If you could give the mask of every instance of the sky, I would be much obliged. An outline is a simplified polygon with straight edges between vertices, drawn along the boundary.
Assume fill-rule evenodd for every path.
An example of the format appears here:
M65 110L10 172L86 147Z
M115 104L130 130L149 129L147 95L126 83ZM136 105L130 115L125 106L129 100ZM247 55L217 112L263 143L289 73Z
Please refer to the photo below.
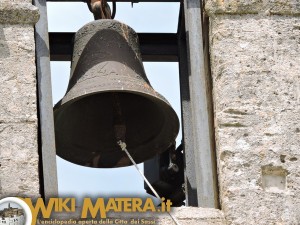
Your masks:
M2 210L6 208L8 208L8 206L9 202L4 202L6 203L0 204L0 210ZM18 208L21 209L23 208L19 205L13 202L11 202L10 205L10 207L14 208Z
M144 184L142 179L133 166L129 167L106 169L101 169L89 168L76 165L57 157L57 164L59 196L70 196L79 198L88 197L134 196L145 196ZM179 3L136 3L131 8L131 3L117 3L117 10L115 19L127 24L137 32L150 33L176 33L177 29L179 10ZM87 4L79 2L59 3L47 2L48 16L48 26L49 32L75 32L87 23L93 20L93 16L88 9ZM146 62L144 65L147 76L153 88L165 97L170 103L175 110L180 120L181 118L178 63ZM51 62L52 92L53 96L53 105L61 99L65 94L70 74L70 62ZM178 146L181 141L181 130L176 140ZM143 170L143 164L138 165Z

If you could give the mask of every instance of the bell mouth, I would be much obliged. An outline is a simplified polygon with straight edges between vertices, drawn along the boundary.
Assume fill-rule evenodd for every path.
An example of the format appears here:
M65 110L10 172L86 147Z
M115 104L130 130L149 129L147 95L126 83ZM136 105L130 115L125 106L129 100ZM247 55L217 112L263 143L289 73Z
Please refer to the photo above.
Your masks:
M132 165L126 154L122 152L120 148L117 144L114 127L115 122L113 104L113 93L117 93L119 97L120 106L126 129L125 141L129 152L137 163L143 162L166 150L175 140L179 130L179 121L177 115L167 101L156 96L141 92L127 91L107 91L87 94L68 101L62 101L55 105L54 109L55 127L56 147L57 155L70 162L87 167L104 168L122 167Z

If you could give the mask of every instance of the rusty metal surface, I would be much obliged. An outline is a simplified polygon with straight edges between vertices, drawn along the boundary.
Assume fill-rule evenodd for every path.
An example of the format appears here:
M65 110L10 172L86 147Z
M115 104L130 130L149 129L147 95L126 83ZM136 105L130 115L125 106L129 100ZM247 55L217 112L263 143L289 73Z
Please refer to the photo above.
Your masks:
M142 58L143 61L158 62L178 62L178 54L177 35L174 33L138 33ZM73 48L73 40L75 33L51 32L49 33L50 51L50 61L71 61Z
M174 142L179 130L179 121L175 112L166 99L152 88L146 76L142 63L137 34L130 27L115 20L98 20L87 24L76 33L70 80L66 96L54 107L57 154L68 161L84 166L104 168L127 166L131 164L127 157L117 146L114 133L112 92L118 94L126 127L126 140L129 152L138 163L150 158L156 154L165 151Z

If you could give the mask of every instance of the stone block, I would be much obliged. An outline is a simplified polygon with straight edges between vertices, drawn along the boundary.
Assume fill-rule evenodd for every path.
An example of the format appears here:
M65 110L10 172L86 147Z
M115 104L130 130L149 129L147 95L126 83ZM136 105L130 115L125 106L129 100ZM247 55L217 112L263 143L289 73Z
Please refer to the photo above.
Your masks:
M300 44L299 28L300 18L291 16L267 16L263 14L250 15L238 10L242 15L233 15L225 10L222 14L214 14L210 19L210 45L215 121L215 127L221 207L229 224L297 224L300 220L300 175L299 159L300 155L300 136L299 132L300 106L299 96L300 86ZM251 1L226 1L223 3L244 4ZM219 4L224 4L218 1L213 1Z
M5 123L7 124L0 123L0 198L8 196L30 196L37 197L39 194L38 163L37 140L37 123Z
M36 78L36 72L34 56L35 56L34 37L34 31L32 26L27 25L23 26L17 25L0 25L0 52L1 50L0 59L0 96L2 97L0 103L0 121L4 122L7 121L37 121L37 113Z
M39 17L39 12L37 8L31 4L32 2L33 1L25 0L26 1L20 0L15 0L11 1L5 0L1 0L0 9L0 24L34 24L38 21Z
M33 25L24 24L22 25L18 24L10 25L4 24L0 24L0 51L1 49L0 60L10 59L8 58L13 57L18 57L20 61L24 61L22 62L28 61L28 57L32 59L35 55L34 31ZM30 59L29 63L32 63Z
M36 7L32 5L31 0L1 0L0 7L0 198L8 196L27 196L38 197L40 194L40 185L38 169L39 165L38 145L37 136L38 132L37 121L37 101L36 78L35 53L34 30L34 25L37 21L39 17L39 13Z
M214 16L216 14L252 14L275 15L296 15L296 16L300 15L300 2L297 0L257 0L222 0L224 1L216 0L208 0L206 4L206 11L210 16Z

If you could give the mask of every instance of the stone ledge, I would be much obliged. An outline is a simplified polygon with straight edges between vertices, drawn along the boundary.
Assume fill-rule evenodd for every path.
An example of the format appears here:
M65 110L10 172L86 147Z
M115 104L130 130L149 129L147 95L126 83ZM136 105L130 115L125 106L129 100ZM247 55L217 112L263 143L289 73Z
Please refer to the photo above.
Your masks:
M4 2L0 4L0 24L35 24L39 19L39 13L38 8L29 3L14 3Z
M208 208L188 207L180 207L178 208L172 208L172 215L179 221L181 225L225 225L226 221L222 211L217 209ZM106 224L116 224L113 222L119 219L123 221L128 221L127 225L128 224L135 224L129 222L132 220L142 220L149 221L149 223L135 223L138 224L147 224L166 225L170 225L175 224L167 213L162 214L160 213L108 213L107 220L109 220L113 223L103 223ZM52 214L51 219L64 220L68 220L70 219L78 221L76 224L82 224L80 221L84 219L80 219L81 209L83 208L79 207L76 209L76 213L72 214L68 213L56 213ZM92 220L96 220L101 218L98 217ZM86 219L91 221L91 218ZM125 224L124 222L119 224Z
M210 16L217 14L251 14L274 15L287 15L300 16L300 4L299 0L267 0L263 1L259 0L222 0L224 1L216 0L208 0L205 7L206 13Z

